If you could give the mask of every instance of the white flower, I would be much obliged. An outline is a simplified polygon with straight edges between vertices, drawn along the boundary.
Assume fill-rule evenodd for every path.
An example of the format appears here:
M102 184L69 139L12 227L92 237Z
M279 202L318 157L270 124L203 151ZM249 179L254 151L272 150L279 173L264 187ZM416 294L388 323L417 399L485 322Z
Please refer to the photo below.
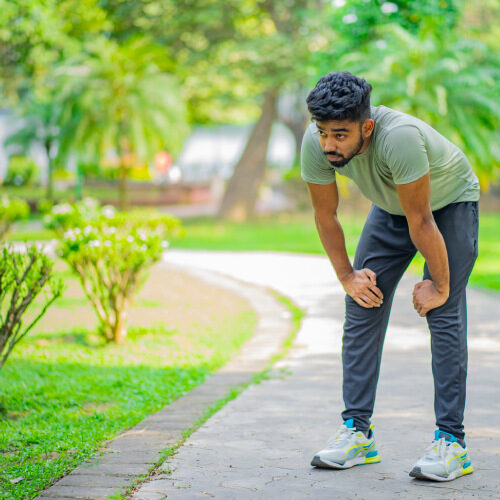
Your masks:
M398 5L392 2L384 2L381 7L381 11L385 14L389 14L394 13L398 11Z
M102 207L102 212L105 217L110 218L114 217L115 213L115 209L114 207L110 205L105 205L107 206Z
M132 235L128 235L126 239L126 240L131 243L135 240L134 239Z
M169 242L165 240L161 242L161 246L163 249L167 249L169 246Z
M56 205L52 208L52 213L57 214L66 214L71 212L72 208L70 204L64 203L66 204L62 204Z
M356 14L352 13L353 14L349 14L345 15L342 19L342 22L346 24L350 24L354 23L358 21L358 18Z

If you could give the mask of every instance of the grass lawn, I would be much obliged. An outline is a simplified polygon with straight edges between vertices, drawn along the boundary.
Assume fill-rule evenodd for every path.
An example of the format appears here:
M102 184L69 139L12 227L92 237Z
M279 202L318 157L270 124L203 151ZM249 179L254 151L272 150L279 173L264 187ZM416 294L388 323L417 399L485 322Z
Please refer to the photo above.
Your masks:
M68 286L63 298L54 304L32 332L17 346L0 372L0 403L4 406L0 421L0 499L30 499L92 454L103 441L134 425L202 382L207 376L225 363L253 333L257 318L247 303L230 292L218 289L178 272L158 265L154 268L129 315L129 333L127 343L120 346L103 343L95 333L96 320L75 278L59 262L57 271L62 273Z

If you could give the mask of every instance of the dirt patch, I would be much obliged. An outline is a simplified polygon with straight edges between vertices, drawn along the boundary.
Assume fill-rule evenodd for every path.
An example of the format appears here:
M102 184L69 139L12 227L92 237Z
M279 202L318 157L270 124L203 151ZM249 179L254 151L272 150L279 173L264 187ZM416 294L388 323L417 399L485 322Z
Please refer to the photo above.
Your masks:
M248 303L231 292L208 284L187 274L158 263L151 270L143 288L138 293L128 312L127 327L157 330L160 326L165 334L180 331L185 332L192 328L212 328L218 324L225 313L232 316L249 309ZM73 341L78 337L78 330L95 330L98 324L94 310L90 305L69 307L58 307L56 301L34 328L33 334L65 332L65 335L54 339L41 338L36 340L41 345L48 345L54 342ZM67 280L67 287L63 297L74 299L86 299L81 287L77 280ZM64 269L64 264L57 263L58 270ZM189 339L182 339L183 343L189 344Z

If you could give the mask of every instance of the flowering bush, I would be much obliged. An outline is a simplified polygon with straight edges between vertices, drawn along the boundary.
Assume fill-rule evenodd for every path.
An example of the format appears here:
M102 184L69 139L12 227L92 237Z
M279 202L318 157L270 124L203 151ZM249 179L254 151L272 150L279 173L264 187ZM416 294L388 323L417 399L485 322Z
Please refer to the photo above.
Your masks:
M81 203L56 205L46 217L46 224L60 235L58 254L67 262L77 275L85 293L97 314L100 332L107 341L122 342L126 336L126 320L127 310L134 295L143 283L152 264L159 260L168 243L165 239L172 231L179 229L179 221L169 216L160 215L154 212L139 210L126 213L117 212L111 207L101 207L92 200L85 200Z
M90 198L86 198L78 203L62 203L47 207L44 211L43 221L46 227L55 231L61 237L67 229L79 227L100 220L108 215L113 216L115 212L113 207L100 207L98 202L94 199Z
M15 346L31 329L44 314L53 301L62 294L63 286L61 280L53 276L53 262L34 245L27 248L26 253L13 251L10 247L5 246L0 249L0 369ZM34 300L43 289L45 296L45 302L37 316L23 330L23 316Z
M27 218L30 212L29 205L23 200L16 198L10 198L4 195L0 200L0 240L4 239L12 225L15 221Z

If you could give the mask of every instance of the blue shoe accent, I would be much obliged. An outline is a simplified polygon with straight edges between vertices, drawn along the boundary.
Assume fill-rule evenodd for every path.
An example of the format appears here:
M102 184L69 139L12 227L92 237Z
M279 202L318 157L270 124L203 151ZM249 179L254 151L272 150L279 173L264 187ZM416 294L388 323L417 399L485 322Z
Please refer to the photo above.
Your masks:
M366 456L366 458L371 458L378 455L378 452L376 450L369 452Z
M444 438L448 442L458 442L458 439L454 436L446 432L442 431L438 429L438 430L435 431L435 435L434 439L437 441L442 438Z
M463 467L464 469L469 467L471 466L471 462L470 460L464 464L463 463Z
M352 418L347 420L344 423L345 426L350 429L354 429L354 421Z

